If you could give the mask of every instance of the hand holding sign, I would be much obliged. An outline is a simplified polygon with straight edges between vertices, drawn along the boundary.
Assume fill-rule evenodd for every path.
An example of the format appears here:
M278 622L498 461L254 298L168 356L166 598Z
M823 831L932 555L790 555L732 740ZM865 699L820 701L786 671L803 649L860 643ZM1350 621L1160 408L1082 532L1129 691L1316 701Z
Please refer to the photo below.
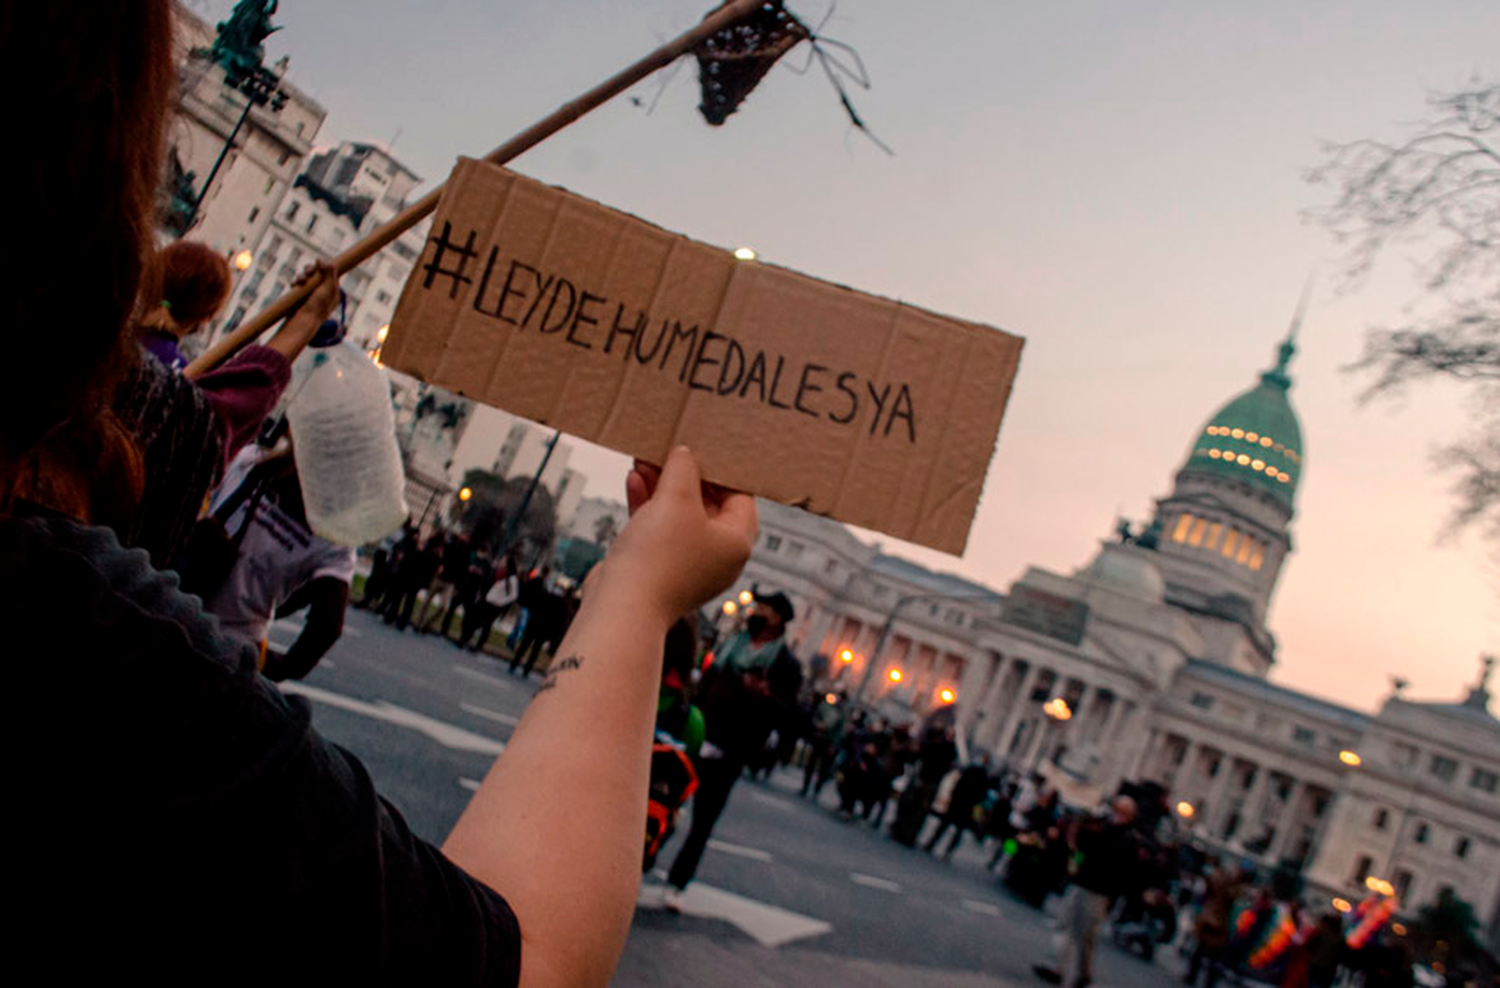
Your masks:
M626 491L632 518L615 541L600 568L608 574L598 585L629 596L643 606L650 607L668 624L728 587L740 572L754 545L758 528L756 505L751 495L725 491L703 483L693 454L682 446L672 451L662 469L638 462L627 478Z

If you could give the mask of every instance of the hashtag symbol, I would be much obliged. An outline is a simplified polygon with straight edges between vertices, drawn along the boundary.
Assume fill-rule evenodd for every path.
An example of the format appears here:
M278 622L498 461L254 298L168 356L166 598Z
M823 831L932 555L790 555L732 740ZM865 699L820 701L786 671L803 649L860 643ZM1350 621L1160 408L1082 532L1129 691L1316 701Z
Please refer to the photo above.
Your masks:
M456 298L461 284L469 284L473 280L465 273L470 263L478 256L475 248L476 233L471 230L464 245L460 247L452 241L452 227L450 221L445 221L440 235L428 238L436 247L432 261L425 265L426 277L423 285L424 289L430 289L438 275L450 278L450 298ZM457 255L456 267L451 269L444 267L448 254Z

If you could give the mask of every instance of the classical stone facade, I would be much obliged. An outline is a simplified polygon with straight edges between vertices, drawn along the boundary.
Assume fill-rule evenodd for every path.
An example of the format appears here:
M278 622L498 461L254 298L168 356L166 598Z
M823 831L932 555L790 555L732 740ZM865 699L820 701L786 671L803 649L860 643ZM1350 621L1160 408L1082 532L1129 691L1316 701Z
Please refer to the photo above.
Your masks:
M1373 715L1276 686L1266 678L1278 654L1264 616L1292 546L1290 527L1305 451L1289 398L1292 345L1287 341L1274 367L1211 416L1194 437L1171 492L1137 532L1124 525L1088 564L1069 574L1032 566L1004 593L885 554L834 522L764 502L760 540L742 581L724 599L753 587L786 592L798 607L789 640L818 686L842 690L896 721L951 716L968 748L986 751L1016 770L1043 770L1076 802L1090 802L1129 782L1159 784L1194 837L1216 849L1302 870L1312 889L1327 896L1358 897L1369 876L1390 880L1411 912L1451 888L1481 915L1493 945L1500 922L1500 722L1488 712L1487 673L1461 703L1415 703L1397 692Z

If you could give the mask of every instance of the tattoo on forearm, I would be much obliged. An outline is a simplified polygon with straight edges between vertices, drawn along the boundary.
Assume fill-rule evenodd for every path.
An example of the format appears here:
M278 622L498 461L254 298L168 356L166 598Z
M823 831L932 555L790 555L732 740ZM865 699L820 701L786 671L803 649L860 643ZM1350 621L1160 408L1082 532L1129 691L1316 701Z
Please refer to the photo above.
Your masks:
M552 663L544 679L538 688L537 695L552 689L557 685L558 678L564 673L570 672L581 668L584 660L581 655L571 655Z

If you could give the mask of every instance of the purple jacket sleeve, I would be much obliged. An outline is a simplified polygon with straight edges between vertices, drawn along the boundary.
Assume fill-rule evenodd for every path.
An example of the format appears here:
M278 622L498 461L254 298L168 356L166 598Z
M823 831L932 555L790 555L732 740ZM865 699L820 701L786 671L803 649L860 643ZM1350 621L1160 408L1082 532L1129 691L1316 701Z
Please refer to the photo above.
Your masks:
M256 434L262 422L275 406L290 381L291 365L280 353L265 346L250 345L222 366L199 376L194 383L211 404L224 431L223 459L226 465Z

